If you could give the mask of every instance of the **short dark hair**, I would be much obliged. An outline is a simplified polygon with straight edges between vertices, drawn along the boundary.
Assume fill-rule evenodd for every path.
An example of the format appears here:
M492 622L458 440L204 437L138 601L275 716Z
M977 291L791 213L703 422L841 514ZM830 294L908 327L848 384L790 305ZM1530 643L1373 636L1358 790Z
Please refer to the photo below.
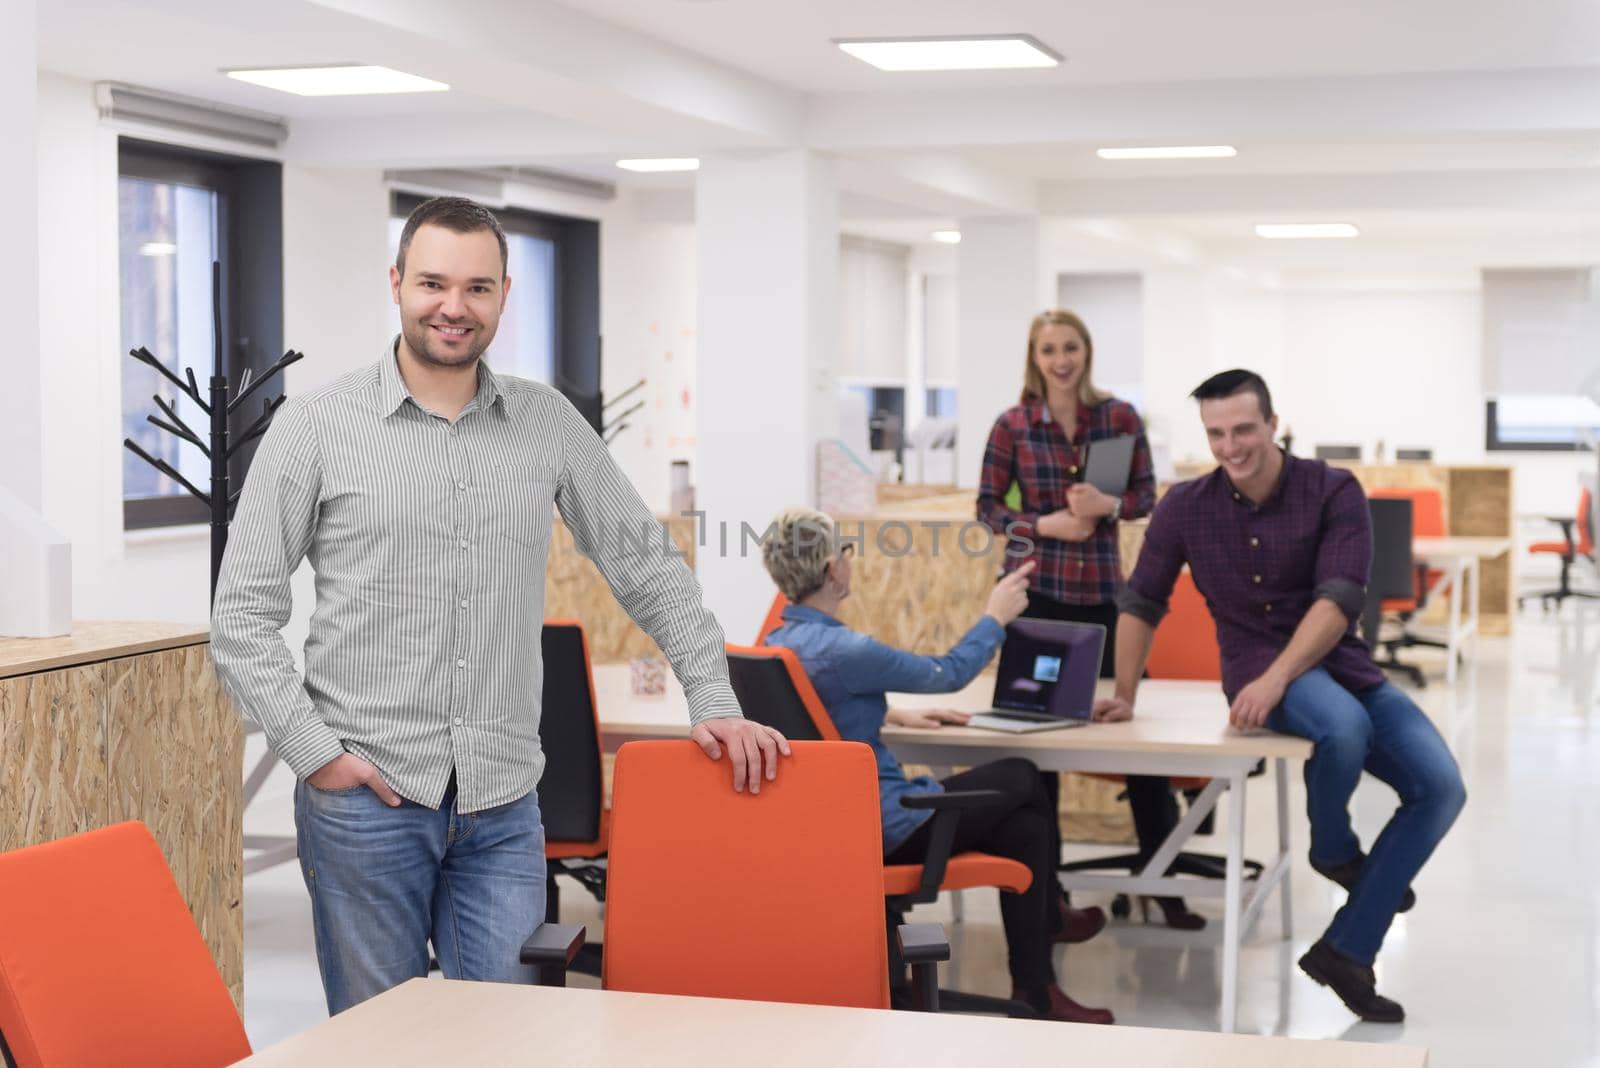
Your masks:
M1191 392L1191 397L1199 401L1227 398L1243 392L1253 392L1257 397L1263 420L1272 420L1273 410L1270 392L1264 379L1254 372L1242 369L1234 369L1215 374L1204 381Z
M423 225L435 225L461 234L485 231L491 231L497 239L502 261L502 279L506 274L508 255L507 238L497 218L485 207L467 198L452 196L440 196L424 201L408 217L400 237L395 265L400 274L404 276L406 255L415 232Z

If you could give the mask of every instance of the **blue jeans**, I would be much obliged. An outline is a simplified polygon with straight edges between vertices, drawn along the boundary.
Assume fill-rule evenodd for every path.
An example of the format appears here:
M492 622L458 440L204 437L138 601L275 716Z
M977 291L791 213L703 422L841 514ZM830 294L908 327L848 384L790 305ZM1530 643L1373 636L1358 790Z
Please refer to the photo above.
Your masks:
M443 973L449 978L531 983L532 969L519 963L519 947L544 918L546 891L544 837L536 790L517 801L471 814L456 814L453 782L437 811L405 800L399 808L390 808L365 786L338 791L317 790L301 780L295 787L295 812L299 857L312 904L315 945L329 1011L333 1015L428 971L430 938Z
M1361 845L1351 826L1348 804L1364 769L1392 787L1399 796L1401 805L1378 836L1344 907L1337 913L1323 938L1338 952L1369 966L1375 959L1405 892L1466 803L1465 787L1453 755L1429 719L1403 692L1387 682L1355 694L1344 688L1320 667L1296 678L1266 722L1269 728L1311 740L1315 751L1304 767L1313 862L1332 867L1356 858Z

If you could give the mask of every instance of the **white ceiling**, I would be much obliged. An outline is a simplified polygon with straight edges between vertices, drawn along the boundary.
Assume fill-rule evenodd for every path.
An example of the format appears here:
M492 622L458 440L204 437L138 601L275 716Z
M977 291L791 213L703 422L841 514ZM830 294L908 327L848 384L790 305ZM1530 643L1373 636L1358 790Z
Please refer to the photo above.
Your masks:
M805 145L838 157L843 215L856 229L910 242L968 215L1042 212L1051 217L1121 221L1129 245L1217 248L1245 257L1233 236L1248 219L1337 215L1365 226L1361 247L1421 242L1483 256L1500 242L1514 258L1539 245L1600 262L1593 219L1600 210L1600 0L1348 0L1341 4L1255 0L869 0L455 0L445 5L406 0L38 0L40 68L90 81L118 80L287 116L292 130L285 157L316 165L378 167L537 166L600 177L656 198L665 215L690 211L693 177L624 175L612 165L622 155L699 155ZM1058 70L890 75L840 54L831 37L1030 32L1068 57ZM300 98L229 80L220 68L348 62L381 63L452 84L450 93L358 98ZM1241 153L1229 161L1107 162L1092 154L1102 144L1232 143Z
M1344 0L1335 3L1288 0L956 0L559 0L570 7L807 92L872 92L903 88L982 88L1386 74L1443 71L1474 71L1587 65L1600 61L1600 6L1592 0ZM1067 58L1056 69L1005 73L883 73L840 53L831 43L834 38L1019 33L1031 34Z

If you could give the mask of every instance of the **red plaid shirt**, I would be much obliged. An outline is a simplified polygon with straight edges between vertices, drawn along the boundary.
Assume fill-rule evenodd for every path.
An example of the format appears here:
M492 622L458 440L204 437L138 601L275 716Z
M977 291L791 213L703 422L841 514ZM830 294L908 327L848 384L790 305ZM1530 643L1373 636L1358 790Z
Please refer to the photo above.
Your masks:
M1045 537L1035 532L1037 518L1065 507L1068 487L1079 480L1086 442L1129 434L1136 437L1128 488L1122 499L1121 519L1139 518L1149 514L1155 503L1155 482L1151 454L1141 421L1132 404L1112 398L1092 408L1081 405L1070 439L1042 401L1032 401L1010 408L997 419L986 445L977 504L977 516L1000 536L1009 532L1035 541L1036 549L1030 556L1004 556L1006 572L1031 559L1038 565L1030 587L1037 593L1068 604L1103 604L1113 602L1123 581L1116 522L1103 519L1089 538L1080 543ZM1021 511L1011 511L1003 501L1013 481L1020 487Z

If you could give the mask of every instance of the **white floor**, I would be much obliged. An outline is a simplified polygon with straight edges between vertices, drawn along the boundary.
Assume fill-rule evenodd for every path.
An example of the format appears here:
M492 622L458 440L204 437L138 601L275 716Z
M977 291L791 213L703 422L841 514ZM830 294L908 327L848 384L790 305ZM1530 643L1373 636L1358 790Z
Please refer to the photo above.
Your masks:
M1311 872L1304 862L1304 820L1295 826L1298 861L1293 873L1294 943L1282 942L1274 900L1241 957L1240 1031L1424 1045L1435 1068L1518 1065L1600 1067L1600 725L1594 685L1600 640L1600 608L1568 605L1557 619L1529 609L1511 639L1487 639L1453 690L1442 683L1442 657L1419 651L1410 654L1436 677L1416 697L1453 745L1468 784L1469 801L1461 819L1416 884L1420 905L1395 923L1379 961L1379 989L1404 1003L1409 1022L1398 1027L1359 1024L1332 995L1301 975L1293 963L1327 923L1344 893ZM1091 943L1060 951L1057 968L1068 991L1085 1003L1112 1007L1122 1025L1214 1029L1221 967L1215 930L1190 934L1134 923L1114 925ZM245 1018L257 1049L304 1029L326 1016L312 950L308 902L297 867L290 863L245 879ZM994 893L967 893L964 925L953 929L955 960L945 985L1005 994L1004 951ZM245 820L252 834L291 830L290 780L280 767ZM1368 843L1393 809L1393 793L1369 777L1355 797L1357 829ZM1258 855L1269 851L1274 827L1271 788L1250 789L1246 827ZM563 883L564 919L599 925L593 901L572 883ZM925 909L928 919L950 920L948 904ZM1220 929L1220 904L1196 902L1213 920ZM1304 811L1297 783L1294 811Z

